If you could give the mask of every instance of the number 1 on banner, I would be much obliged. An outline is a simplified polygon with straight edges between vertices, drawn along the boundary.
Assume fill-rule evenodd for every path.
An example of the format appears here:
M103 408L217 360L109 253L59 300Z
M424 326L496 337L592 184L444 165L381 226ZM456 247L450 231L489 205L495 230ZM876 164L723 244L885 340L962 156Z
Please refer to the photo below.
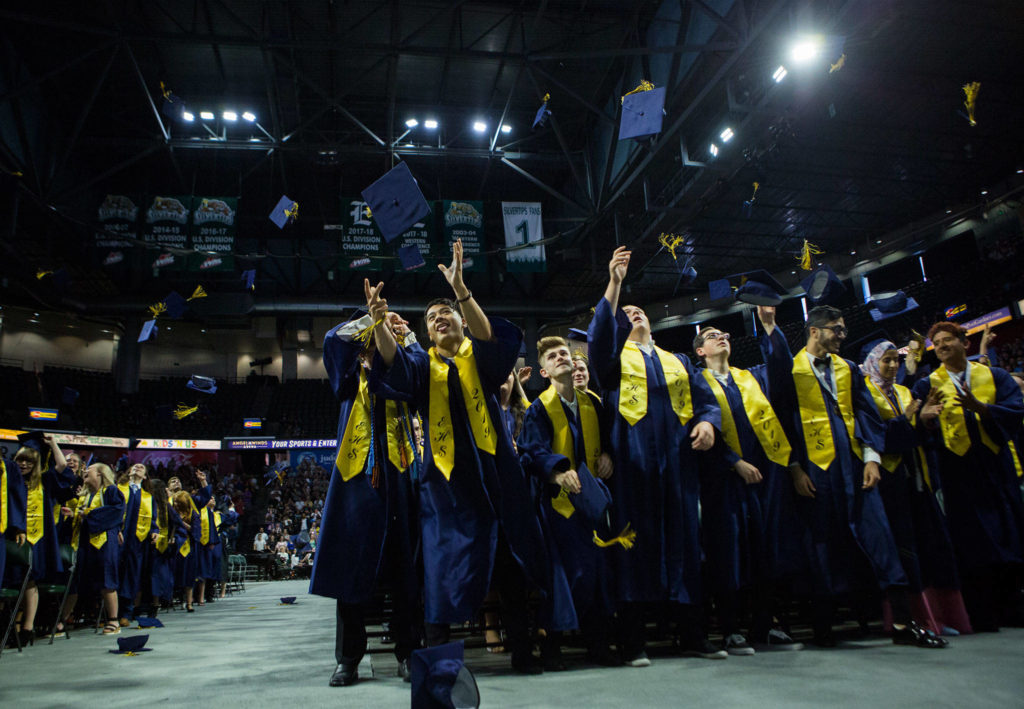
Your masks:
M529 227L528 223L526 219L523 219L519 224L515 226L514 231L518 233L521 233L522 237L520 244L525 244L529 243Z

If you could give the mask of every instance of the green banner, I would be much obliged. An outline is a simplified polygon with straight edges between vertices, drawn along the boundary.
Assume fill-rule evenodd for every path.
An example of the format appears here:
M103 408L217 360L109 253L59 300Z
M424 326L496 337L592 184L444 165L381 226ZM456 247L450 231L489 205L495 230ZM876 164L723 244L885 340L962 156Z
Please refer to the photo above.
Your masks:
M180 196L155 196L148 203L144 218L143 240L147 243L184 249L189 247L189 228L193 197Z
M235 270L235 262L233 254L221 253L212 254L202 253L188 255L186 261L186 270L190 272L207 273L214 272L230 272Z
M236 233L237 198L215 197L197 197L193 199L194 209L192 214L191 241L192 248L206 252L233 252Z
M338 238L339 264L340 268L367 271L382 271L385 266L401 271L397 258L397 248L404 246L417 245L425 261L440 261L445 254L434 238L434 217L432 212L423 222L417 224L387 245L373 218L367 215L367 203L358 197L342 199L342 217L339 224L324 224L325 232L333 232Z
M123 234L126 238L139 239L139 226L138 222L139 212L139 199L121 195L108 195L98 209L98 224L100 228L95 233L95 247L120 251L134 245L120 239L116 235Z
M463 243L464 272L482 272L487 270L486 243L484 234L483 201L467 201L443 200L444 252L439 260L450 262L451 243L461 238Z

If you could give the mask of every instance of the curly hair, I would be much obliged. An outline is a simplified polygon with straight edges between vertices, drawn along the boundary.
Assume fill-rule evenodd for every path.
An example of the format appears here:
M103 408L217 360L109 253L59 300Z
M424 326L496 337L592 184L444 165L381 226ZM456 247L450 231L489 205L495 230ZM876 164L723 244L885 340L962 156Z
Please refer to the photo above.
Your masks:
M927 334L927 338L932 341L939 332L947 332L955 336L963 342L967 341L967 332L965 328L953 322L947 321L941 321L932 325Z

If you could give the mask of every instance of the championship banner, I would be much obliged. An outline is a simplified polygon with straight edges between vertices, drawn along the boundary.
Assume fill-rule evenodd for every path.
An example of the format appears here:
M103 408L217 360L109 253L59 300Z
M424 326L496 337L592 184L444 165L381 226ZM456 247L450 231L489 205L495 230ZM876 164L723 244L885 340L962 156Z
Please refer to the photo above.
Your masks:
M144 215L143 239L146 243L184 249L188 248L190 214L193 200L191 196L156 196L149 203Z
M383 237L373 223L372 219L367 213L367 204L361 197L342 199L342 219L340 224L324 224L325 231L335 231L339 241L340 267L346 269L380 271L382 267L383 245Z
M483 219L483 201L465 201L443 200L443 211L445 252L438 257L440 262L450 262L451 243L461 238L463 244L464 272L486 272L486 246Z
M215 272L231 272L235 271L235 262L234 255L229 253L196 253L185 256L186 270L190 272L204 273Z
M192 248L206 252L233 252L236 233L237 198L196 197L193 202L194 206L191 231Z
M514 247L539 241L543 239L541 203L502 202L502 210L506 247ZM542 272L546 270L546 258L544 245L509 250L505 253L508 272Z
M107 195L98 209L98 224L100 228L95 234L95 246L106 249L111 249L114 255L107 254L111 263L116 263L123 260L122 250L133 246L130 242L117 238L117 234L123 234L126 238L139 239L139 209L137 200L123 195ZM120 259L116 254L121 254Z

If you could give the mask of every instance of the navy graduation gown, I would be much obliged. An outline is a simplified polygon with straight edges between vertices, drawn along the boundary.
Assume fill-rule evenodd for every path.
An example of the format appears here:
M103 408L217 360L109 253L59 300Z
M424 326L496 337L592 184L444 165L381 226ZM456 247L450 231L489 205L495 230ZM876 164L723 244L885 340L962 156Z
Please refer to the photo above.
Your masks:
M193 586L199 577L198 570L198 549L200 545L201 533L201 520L199 514L193 512L189 521L181 520L181 535L175 559L174 574L174 588L185 588ZM185 556L181 556L181 548L185 541L189 542L190 552Z
M52 465L41 477L42 495L43 535L32 548L33 558L32 580L57 580L58 575L64 570L53 512L54 505L69 500L73 495L73 488L79 481L68 468L59 473ZM26 487L26 500L30 493Z
M560 488L548 482L551 473L569 470L569 459L552 451L553 427L543 402L538 398L527 408L518 442L522 465L525 472L535 478L538 491L538 508L544 531L551 581L551 592L542 611L543 618L537 623L551 632L578 628L580 618L592 611L610 617L613 612L611 573L607 550L594 545L593 535L596 528L605 534L606 521L589 520L579 509L567 519L552 508L550 500L557 495ZM580 418L561 403L568 423L581 484L605 486L603 481L593 476L587 466ZM578 391L576 396L589 396L602 424L607 420L599 399ZM607 437L606 427L602 425L603 439Z
M418 533L415 497L413 460L406 471L400 472L387 457L386 399L409 400L381 384L379 371L384 366L374 361L374 370L367 372L372 414L371 452L359 473L345 482L335 462L326 498L309 587L309 593L337 599L348 604L368 603L385 567L385 546L391 547L399 577L389 580L404 587L405 598L419 597L415 555ZM337 335L344 323L330 330L325 337L323 357L332 388L340 403L337 431L339 451L357 394L362 365L359 359L363 344ZM379 470L378 488L372 486L372 466L375 461ZM422 348L414 343L404 349L422 353ZM414 440L409 439L409 450L415 450Z
M150 540L151 534L159 532L155 516L155 511L143 542L136 537L136 530L142 502L142 488L129 485L129 491L126 500L126 510L123 529L124 542L121 549L120 576L118 596L133 602L136 595L142 587L142 574L144 569L150 567L153 547Z
M90 511L81 521L77 559L76 563L79 593L96 593L103 589L118 589L119 563L121 545L118 540L118 533L121 529L125 510L125 499L116 485L109 485L100 492L103 502L101 506ZM96 549L90 542L90 536L103 532L106 536L106 541L100 549ZM86 497L85 510L93 499L91 495Z
M475 360L496 438L496 452L493 456L476 448L455 365L448 359L449 402L455 445L454 466L449 480L435 466L430 445L429 397L430 365L428 353L399 350L393 363L384 376L384 382L396 391L412 396L423 419L425 446L420 478L420 516L424 571L425 620L429 623L448 624L470 620L488 592L500 527L513 555L529 580L542 589L547 589L547 563L542 532L532 502L531 489L501 418L498 392L517 360L523 333L511 323L501 318L490 318L494 339L489 342L472 339ZM373 367L379 370L385 366L378 354Z
M721 412L706 382L685 355L675 355L687 369L694 417L683 427L671 406L665 377L659 357L644 354L649 405L645 417L632 426L619 414L620 356L632 328L622 309L613 312L607 299L600 299L588 331L589 359L612 421L609 441L616 471L608 483L614 502L611 527L616 534L630 523L636 532L635 546L629 550L618 548L611 550L619 602L670 601L687 604L701 603L701 552L698 515L699 487L698 453L691 448L690 431L698 422L708 422L719 430Z
M13 541L16 534L26 531L26 491L23 478L18 467L13 459L4 458L2 468L0 472L6 478L7 486L7 526L5 536ZM4 578L6 559L6 544L2 535L0 537L0 583Z
M197 549L198 554L197 565L197 578L216 581L220 579L221 540L215 518L215 509L204 507L199 510L200 518L200 542ZM203 545L201 541L201 527L202 515L207 517L209 528L209 539L207 544ZM221 523L225 523L222 518Z
M804 523L804 542L810 564L814 596L832 596L850 591L859 585L855 573L858 553L862 553L870 564L880 589L907 583L879 493L875 489L863 490L863 464L853 451L846 427L830 393L822 387L822 395L826 404L835 456L828 468L823 470L810 461L807 455L793 373L793 356L781 330L776 328L770 336L762 337L761 347L767 366L770 400L779 417L793 450L791 461L798 462L816 487L815 498L797 497L797 510ZM877 451L884 450L884 426L858 367L844 358L839 365L849 367L855 423L854 436L862 443Z
M965 418L971 445L963 457L958 456L945 446L939 428L928 431L931 469L940 481L945 513L960 569L965 571L1006 563L1024 562L1024 511L1019 484L1006 442L1016 435L1024 415L1024 401L1016 381L1004 370L992 366L991 371L996 389L996 402L989 407L990 418L979 420L987 434L1000 448L999 454L993 453L981 440L978 419L968 412ZM926 399L931 389L931 379L923 378L913 388L914 398ZM946 401L945 406L956 406L956 402Z
M174 583L174 560L177 555L181 544L187 536L180 517L172 505L168 505L168 514L166 522L169 532L168 544L163 554L153 545L152 556L153 560L150 581L150 589L154 598L169 600L173 597ZM154 519L158 511L154 510Z

